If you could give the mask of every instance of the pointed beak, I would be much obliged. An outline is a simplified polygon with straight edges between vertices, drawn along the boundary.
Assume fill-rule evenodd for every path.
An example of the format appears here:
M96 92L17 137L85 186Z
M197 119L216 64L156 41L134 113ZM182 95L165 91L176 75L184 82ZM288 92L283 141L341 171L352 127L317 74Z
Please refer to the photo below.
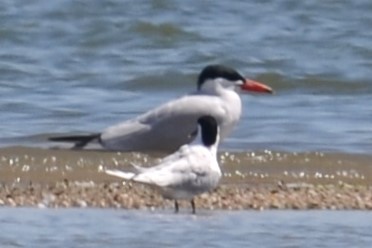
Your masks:
M273 94L273 92L272 88L264 84L253 80L248 79L247 78L242 86L241 84L241 89L245 91L248 91L260 93L266 93Z

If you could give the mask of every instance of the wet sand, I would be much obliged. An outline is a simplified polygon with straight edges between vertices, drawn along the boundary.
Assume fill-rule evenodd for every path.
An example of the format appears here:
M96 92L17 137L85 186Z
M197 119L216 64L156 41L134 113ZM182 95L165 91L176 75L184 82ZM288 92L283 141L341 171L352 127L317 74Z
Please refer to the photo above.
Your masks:
M197 209L352 209L372 209L372 168L370 164L372 156L352 154L306 153L285 153L266 151L260 152L223 152L219 154L220 162L224 175L219 187L215 191L201 195L196 198ZM158 193L148 187L133 183L123 182L117 178L108 176L101 172L103 168L114 168L130 170L130 163L150 165L154 163L161 154L146 155L137 153L117 153L98 151L81 151L59 150L17 147L0 148L0 206L62 207L103 207L133 209L173 209L173 202L162 198ZM181 202L181 207L190 210L189 202Z

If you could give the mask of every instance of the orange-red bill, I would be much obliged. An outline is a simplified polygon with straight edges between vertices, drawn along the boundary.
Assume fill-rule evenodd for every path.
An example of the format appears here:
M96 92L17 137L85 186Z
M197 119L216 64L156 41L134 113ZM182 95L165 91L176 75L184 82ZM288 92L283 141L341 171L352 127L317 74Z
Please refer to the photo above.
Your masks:
M241 84L241 89L243 90L255 92L260 93L273 93L273 92L272 88L264 84L253 80L248 79L247 78L245 82L242 86Z

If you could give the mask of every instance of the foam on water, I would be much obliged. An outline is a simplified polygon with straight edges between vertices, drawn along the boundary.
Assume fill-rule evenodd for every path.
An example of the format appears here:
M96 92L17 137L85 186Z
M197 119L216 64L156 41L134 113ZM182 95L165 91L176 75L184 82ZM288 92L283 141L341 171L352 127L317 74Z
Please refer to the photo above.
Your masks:
M372 180L372 167L370 166L371 156L365 155L311 152L305 153L298 153L278 152L266 150L259 152L219 152L219 160L224 175L222 182L234 184L276 184L280 182L293 183L330 184L351 183L359 185L369 185ZM147 166L154 165L163 154L117 153L98 151L77 151L12 147L0 149L0 182L5 183L12 183L27 184L31 182L46 183L67 180L71 181L100 183L117 180L109 176L102 172L106 168L114 169L132 170L131 163Z

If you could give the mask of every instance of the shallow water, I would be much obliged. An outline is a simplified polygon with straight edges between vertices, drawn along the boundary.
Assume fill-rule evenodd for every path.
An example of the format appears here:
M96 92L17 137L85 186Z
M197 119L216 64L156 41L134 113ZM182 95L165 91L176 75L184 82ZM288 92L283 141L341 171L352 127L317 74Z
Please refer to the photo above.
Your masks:
M262 212L252 211L204 211L195 216L188 214L174 214L166 211L162 212L86 209L39 209L21 208L17 209L1 208L0 213L0 224L3 230L0 234L0 243L1 247L110 247L212 247L335 247L370 247L372 240L370 233L372 226L371 219L372 213L368 212L350 211L267 211Z
M102 1L50 1L42 0L27 2L17 0L4 2L0 8L0 133L0 145L4 147L11 145L50 146L45 140L48 135L62 133L96 132L110 125L135 116L156 105L194 90L197 75L204 66L211 63L223 63L233 66L243 74L271 85L277 91L275 96L243 96L244 110L241 122L232 135L221 147L225 150L319 151L357 153L369 153L372 149L372 106L371 61L372 57L371 2L366 0L329 2L325 1L239 1L232 3L213 3L173 1L164 0L138 1L134 4L128 4L118 0Z
M250 184L276 184L280 181L287 183L337 184L342 183L349 183L359 185L370 185L372 181L372 168L371 163L372 159L371 155L355 154L325 153L313 152L302 153L274 152L266 150L261 152L220 152L217 157L224 175L221 183L228 183L237 184L241 183ZM128 170L132 170L131 163L140 164L146 166L151 166L157 163L162 154L122 153L118 153L99 151L78 151L15 147L0 149L0 183L16 183L27 184L31 182L42 183L51 183L64 180L95 183L100 183L110 181L117 181L117 179L102 172L104 168Z

